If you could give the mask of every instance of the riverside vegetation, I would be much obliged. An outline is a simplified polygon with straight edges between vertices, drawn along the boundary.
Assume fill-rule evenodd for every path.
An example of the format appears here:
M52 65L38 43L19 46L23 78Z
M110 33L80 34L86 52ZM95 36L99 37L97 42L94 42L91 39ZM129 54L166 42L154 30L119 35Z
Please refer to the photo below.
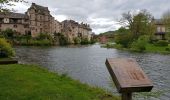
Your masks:
M122 27L113 33L116 33L112 35L114 35L114 41L116 44L107 43L104 47L111 48L115 48L120 49L133 51L138 52L148 52L165 53L170 53L170 32L167 32L166 34L166 38L162 40L156 38L156 36L154 35L156 28L154 24L152 24L152 20L153 18L150 13L145 10L141 10L138 14L134 15L131 13L130 12L126 13L123 14L123 17L120 22L124 24L128 22L128 25L124 26L126 27ZM170 20L170 15L169 18Z
M23 34L20 34L13 30L8 28L8 29L5 30L0 32L0 37L7 39L8 41L9 42L14 45L30 46L48 46L59 45L57 44L62 45L68 45L70 44L67 38L64 34L60 33L54 33L54 35L53 36L47 33L41 33L36 37L35 38L31 37L30 33L22 35ZM84 38L78 38L78 37L74 39L74 44L81 44L83 45L88 44L92 44L96 42L92 39L90 42L88 39Z

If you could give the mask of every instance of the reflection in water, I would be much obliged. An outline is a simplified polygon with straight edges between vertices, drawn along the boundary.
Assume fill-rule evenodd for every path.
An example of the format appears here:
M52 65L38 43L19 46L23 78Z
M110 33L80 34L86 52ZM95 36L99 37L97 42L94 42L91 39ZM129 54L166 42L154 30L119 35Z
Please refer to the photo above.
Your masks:
M154 90L162 90L162 91L170 89L170 59L170 55L164 55L147 53L143 54L137 53L132 53L124 51L120 51L115 49L112 49L100 48L100 45L93 45L91 46L79 46L57 47L44 48L34 47L16 47L17 57L18 57L20 62L22 63L26 63L39 64L52 71L62 74L66 74L71 77L85 83L95 86L101 87L107 90L112 92L117 93L116 89L113 87L113 83L108 72L106 68L105 63L106 58L110 58L110 57L114 58L119 57L128 57L135 58L147 74L153 80L154 86ZM167 92L167 93L158 98L167 100L167 98L170 98L170 93Z

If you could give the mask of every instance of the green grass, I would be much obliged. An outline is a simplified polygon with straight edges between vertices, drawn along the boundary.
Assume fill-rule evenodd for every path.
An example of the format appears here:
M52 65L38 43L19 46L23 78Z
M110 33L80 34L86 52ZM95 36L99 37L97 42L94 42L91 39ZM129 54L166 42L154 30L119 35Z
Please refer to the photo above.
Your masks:
M146 46L146 50L142 51L145 52L157 53L164 54L170 54L170 44L167 46L157 46L153 44L149 44L149 42ZM100 46L106 48L115 48L121 50L131 51L131 49L129 48L124 48L120 45L118 44L114 44L110 45L107 44ZM169 50L166 50L166 48L169 48Z
M160 53L165 54L170 54L170 51L167 51L166 48L170 48L170 46L156 46L153 44L147 44L146 47L146 52Z
M12 58L0 58L0 61L7 61L14 60Z
M39 66L33 65L24 65L17 64L13 65L0 65L0 100L119 100L119 97L110 95L110 94L101 89L92 87L89 86L81 83L79 81L73 80L65 75L59 75L55 73L50 72L45 69L40 68Z

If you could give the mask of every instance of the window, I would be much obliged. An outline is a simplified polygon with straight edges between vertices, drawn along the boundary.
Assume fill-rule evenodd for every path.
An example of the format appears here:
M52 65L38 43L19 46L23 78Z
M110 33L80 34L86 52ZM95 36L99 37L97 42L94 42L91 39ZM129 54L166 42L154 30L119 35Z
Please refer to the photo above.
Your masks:
M162 28L161 32L165 32L165 27L162 27Z
M40 16L40 20L42 20L42 16Z
M29 28L29 25L24 25L24 28Z
M17 28L17 25L12 26L15 28Z
M159 27L157 27L157 32L160 32L161 30L161 28Z

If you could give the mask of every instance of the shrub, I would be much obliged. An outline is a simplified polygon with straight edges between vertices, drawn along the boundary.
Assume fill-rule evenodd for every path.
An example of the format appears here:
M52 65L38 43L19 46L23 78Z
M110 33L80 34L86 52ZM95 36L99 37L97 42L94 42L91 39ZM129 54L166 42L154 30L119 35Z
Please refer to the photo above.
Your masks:
M57 33L57 35L59 42L60 45L65 45L69 44L68 38L66 36L65 37L63 33Z
M92 38L91 39L90 44L94 44L98 41L96 39Z
M117 44L121 44L121 45L126 48L130 45L128 44L131 44L132 40L133 42L132 37L130 33L118 33L120 34L116 34L115 37L115 41Z
M158 46L168 46L169 42L168 44L168 41L164 40L160 40L156 42L155 45Z
M8 28L9 29L7 29L3 31L2 30L2 34L3 34L5 38L9 39L13 39L13 38L15 34L17 32L13 30Z
M164 49L167 51L170 51L170 47L168 47Z
M84 45L89 44L90 43L88 39L89 38L82 38L81 40L81 44Z
M77 37L75 37L74 40L74 44L80 44L81 43L81 39Z
M107 42L109 43L106 43L105 47L108 48L114 48L114 45L116 44L111 43Z
M142 51L146 50L146 46L149 41L149 37L145 35L143 36L141 36L137 39L139 40L134 41L131 46L131 50L139 52L144 52Z
M9 43L7 43L7 42L4 38L0 38L0 57L10 57L15 55L15 53L13 49Z

